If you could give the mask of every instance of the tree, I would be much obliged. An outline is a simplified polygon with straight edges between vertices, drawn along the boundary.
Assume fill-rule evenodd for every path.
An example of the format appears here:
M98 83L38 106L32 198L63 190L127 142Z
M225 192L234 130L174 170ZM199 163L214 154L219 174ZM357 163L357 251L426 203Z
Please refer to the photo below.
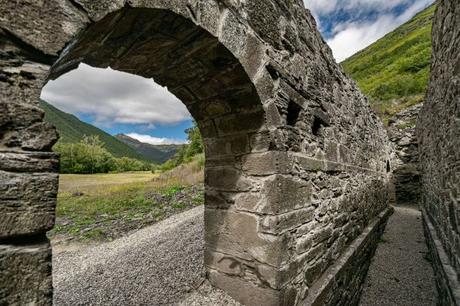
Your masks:
M185 131L187 135L188 144L185 145L180 148L172 159L164 163L160 168L164 171L169 170L176 167L181 164L191 161L193 157L204 152L204 146L202 138L198 127L195 121L193 126Z
M58 144L53 149L61 155L61 173L86 174L132 171L152 171L155 165L142 161L125 157L119 158L113 157L104 147L104 145L97 136L86 136L79 143L71 144Z

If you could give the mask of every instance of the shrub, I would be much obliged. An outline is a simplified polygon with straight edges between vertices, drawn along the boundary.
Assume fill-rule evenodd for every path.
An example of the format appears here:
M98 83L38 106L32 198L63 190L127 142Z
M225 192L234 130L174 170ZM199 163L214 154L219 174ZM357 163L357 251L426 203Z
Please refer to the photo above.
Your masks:
M103 173L114 172L141 171L150 171L155 169L155 165L135 159L125 157L121 158L115 158L105 149L103 144L97 136L85 136L83 140L78 143L58 143L53 150L60 154L61 166L60 173L85 174Z

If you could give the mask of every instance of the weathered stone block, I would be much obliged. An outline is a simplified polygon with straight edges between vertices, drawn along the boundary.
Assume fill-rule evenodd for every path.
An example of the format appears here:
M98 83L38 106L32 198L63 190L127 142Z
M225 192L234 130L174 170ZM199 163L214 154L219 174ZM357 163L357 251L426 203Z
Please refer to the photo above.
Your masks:
M52 305L52 286L51 263L51 249L47 241L42 243L35 243L28 245L0 245L0 305Z
M44 112L37 106L28 104L20 103L7 103L7 111L11 120L11 124L18 128L28 127L33 124L42 121L44 116Z
M254 134L250 137L250 143L251 151L254 152L264 152L269 150L272 142L270 134L268 131L264 131L266 132L262 132Z
M117 10L121 8L125 5L126 0L111 0L97 1L97 2L90 0L75 0L75 2L81 5L90 18L94 21L98 21L108 14Z
M58 175L51 173L15 173L0 171L0 238L16 235L23 235L46 231L52 228L54 224L54 215L58 185Z
M281 299L279 291L266 287L260 286L236 277L232 277L216 271L208 271L208 277L211 284L227 292L237 301L245 305L253 305L276 306L283 305L280 301Z
M231 11L227 10L222 17L222 22L221 31L219 39L235 56L241 56L245 49L245 39L247 31L247 25L241 23L237 16Z
M179 0L125 0L130 6L138 8L151 8L169 10L174 12L185 17L192 19L190 8L186 7L188 3L189 5L189 1Z
M256 112L254 113L236 114L216 119L215 121L218 133L221 135L228 135L240 133L245 132L257 131L263 127L265 121L263 112Z
M59 137L54 126L46 122L38 122L32 125L31 125L25 129L9 133L5 138L5 142L6 146L11 147L19 147L25 150L36 151L50 151L53 146L57 141Z
M213 35L217 37L218 36L218 32L220 20L220 11L218 3L212 0L208 1L199 1L197 12L199 16L199 21L200 25Z
M246 42L245 44L246 48L243 56L242 57L242 64L250 79L254 80L259 70L263 69L266 58L266 47L258 37L251 32L248 31L246 38Z
M257 212L257 207L259 204L263 196L261 193L257 192L250 192L246 193L240 193L235 199L235 206L238 210L254 212Z
M23 152L1 151L0 149L0 170L15 172L58 172L59 163L58 159L58 155L54 153L30 152Z
M222 156L230 154L230 143L228 139L222 138L224 139L204 139L205 147L205 151L206 155L212 158L214 158L218 156Z
M303 253L310 249L310 248L313 244L314 237L312 236L314 235L306 235L308 236L304 236L298 239L297 238L296 247L296 252L299 254Z
M212 269L217 270L226 274L231 275L235 275L237 276L242 274L243 272L242 262L237 260L235 257L230 256L210 250L206 250L204 258L205 266L206 266Z
M267 126L271 128L276 128L282 126L283 126L283 122L285 121L280 113L280 112L276 104L277 103L273 101L271 102L267 102L264 106L266 114L267 122Z
M251 25L258 34L265 40L270 44L276 48L279 46L281 38L279 25L280 21L278 10L278 6L271 0L254 0L248 3L248 8L249 21Z
M259 212L270 214L279 214L288 212L302 208L309 207L311 204L312 187L310 182L306 182L295 177L280 175L274 175L264 181L262 192L264 199L258 207Z
M205 169L205 181L208 186L217 189L221 190L234 191L248 191L252 188L252 183L250 179L244 176L242 172L236 169L228 167L218 167L214 168L209 168Z
M290 154L286 152L270 151L269 152L259 153L255 153L243 156L242 163L243 169L247 174L252 175L259 175L286 174L291 172L293 167L293 160Z
M312 221L314 216L314 208L310 207L296 210L279 215L275 216L269 216L263 217L260 223L260 228L262 232L267 233L274 234L278 234L283 233L289 230L300 226L305 223Z
M258 231L258 216L248 213L225 210L217 210L207 208L205 211L205 238L207 248L223 253L232 255L250 261L254 260L274 266L278 266L287 254L282 251L286 246L287 241L284 236L275 236L260 234Z
M296 164L304 171L322 171L326 169L326 164L324 160L320 160L318 159L308 157L296 155Z
M326 151L326 158L328 161L337 162L340 160L338 146L335 142L329 142L331 141L327 142L327 143L325 151Z
M200 130L201 134L203 138L210 138L215 137L217 136L217 132L214 121L212 120L209 120L205 121L198 121L197 124Z
M230 139L230 143L231 153L235 155L239 155L247 153L251 152L250 151L248 136L246 134L242 134L242 135L235 136Z
M61 51L69 40L88 23L88 19L86 15L73 6L68 2L63 0L49 1L22 0L18 1L3 1L0 7L0 27L7 30L17 37L21 40L47 54L56 55Z
M0 29L0 39L7 47L4 44L1 48L7 48L12 50L5 50L7 59L13 55L19 59L15 60L9 60L0 64L0 72L3 80L0 84L0 103L5 104L8 112L11 107L13 112L16 110L19 116L25 115L30 116L30 110L25 109L26 114L21 114L21 110L16 107L26 108L25 104L32 106L38 106L39 96L49 68L47 65L28 61L17 46L6 37L2 36L2 32ZM22 124L18 119L13 116L9 116L10 122L14 122Z
M311 265L309 265L307 269L305 271L305 281L308 286L311 286L315 280L317 280L327 265L327 262L322 260L318 260L320 261L315 262Z
M8 106L6 102L4 101L0 101L0 128L4 126L11 121L11 119L8 110ZM2 133L3 135L3 132L0 132L0 138Z

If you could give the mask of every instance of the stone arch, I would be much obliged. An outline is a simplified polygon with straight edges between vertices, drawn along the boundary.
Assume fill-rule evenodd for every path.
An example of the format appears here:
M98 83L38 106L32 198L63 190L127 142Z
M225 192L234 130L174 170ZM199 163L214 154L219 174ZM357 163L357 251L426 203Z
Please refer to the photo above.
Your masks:
M241 46L214 36L195 22L179 13L168 9L136 8L125 6L90 24L76 35L51 68L47 79L54 79L83 63L100 68L109 68L154 79L158 84L165 86L184 103L196 121L203 137L206 153L205 180L205 229L206 243L205 254L208 277L214 285L222 287L222 278L236 270L243 270L243 265L256 262L270 270L277 262L279 254L279 242L260 237L257 232L258 217L251 209L237 210L229 204L235 199L260 193L258 187L260 179L242 169L241 160L255 148L257 152L269 151L270 140L267 132L265 111L256 87L238 57ZM242 281L238 275L232 275L232 282L239 282L237 289L227 291L241 301L248 302L251 295L258 299L270 293L272 302L278 299L269 287L261 289L250 282ZM225 25L219 31L224 38L228 31L236 31L235 36L244 32L232 24L228 30ZM259 139L265 141L265 147L258 143ZM235 51L230 51L227 45Z
M0 179L0 190L8 196L0 196L0 258L5 277L13 278L2 301L13 303L35 302L43 304L51 303L50 250L45 234L53 225L57 183L57 157L49 151L56 140L55 130L43 122L37 103L43 83L75 68L81 61L96 67L108 67L153 78L183 100L199 124L206 143L206 202L205 219L206 245L205 262L210 282L246 305L336 305L338 300L352 304L357 301L368 262L389 212L388 205L386 162L390 153L385 132L365 98L333 59L331 52L318 33L314 19L301 1L267 0L234 1L218 0L72 0L38 1L18 0L0 4L0 73Z

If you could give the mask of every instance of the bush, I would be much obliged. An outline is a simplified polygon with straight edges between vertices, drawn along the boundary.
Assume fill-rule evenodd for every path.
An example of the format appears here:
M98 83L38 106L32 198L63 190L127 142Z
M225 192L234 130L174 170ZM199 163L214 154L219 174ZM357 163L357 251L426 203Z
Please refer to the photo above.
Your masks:
M67 174L89 174L115 172L140 171L150 171L155 169L155 166L149 163L126 157L120 158L115 158L105 149L103 144L97 136L85 136L83 140L78 143L58 143L53 150L60 154L61 165L60 172Z
M154 170L152 164L134 159L123 157L124 158L119 158L115 159L116 171L118 172L139 171L150 171Z

